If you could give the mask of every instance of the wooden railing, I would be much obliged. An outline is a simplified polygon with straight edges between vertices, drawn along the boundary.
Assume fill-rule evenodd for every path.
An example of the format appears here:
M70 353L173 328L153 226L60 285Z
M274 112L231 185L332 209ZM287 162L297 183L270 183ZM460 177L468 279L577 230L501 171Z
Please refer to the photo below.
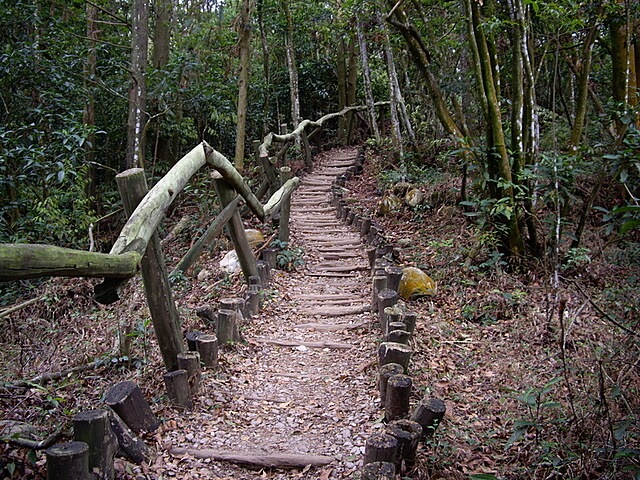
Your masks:
M203 141L181 159L148 192L144 170L137 168L127 170L117 175L116 179L128 220L122 229L110 252L106 254L39 244L0 244L0 281L7 281L52 276L105 278L103 282L95 287L95 300L107 304L119 300L118 289L141 270L149 308L165 366L169 372L177 368L176 358L184 349L179 319L172 295L161 246L156 231L169 207L193 175L207 165L215 170L215 189L222 210L207 230L175 267L175 271L185 271L196 261L204 246L220 233L226 223L246 280L258 275L255 258L246 238L238 206L241 200L260 221L265 222L284 205L280 221L281 236L288 236L288 200L299 184L299 177L290 178L290 168L282 165L276 174L276 165L281 164L290 143L300 138L304 149L306 168L312 169L311 152L307 138L315 136L327 121L352 111L364 110L365 106L354 106L323 116L318 121L303 120L293 132L282 135L269 133L257 147L257 159L264 172L264 181L255 195L242 176L225 156ZM269 153L275 142L281 146L279 150L272 158ZM270 193L269 199L263 205L259 199L266 193ZM309 134L305 133L308 128L315 129Z

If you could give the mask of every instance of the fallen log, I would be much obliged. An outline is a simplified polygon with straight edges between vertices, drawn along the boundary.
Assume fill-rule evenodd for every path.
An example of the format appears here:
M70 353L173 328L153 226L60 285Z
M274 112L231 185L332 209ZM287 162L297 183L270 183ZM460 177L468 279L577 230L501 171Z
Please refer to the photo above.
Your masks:
M0 244L0 281L5 281L53 276L82 277L103 277L121 279L129 278L136 275L142 254L134 252L128 252L116 255L83 251L60 247L38 244Z
M303 468L308 465L315 466L322 466L327 465L334 461L334 457L318 455L281 453L280 452L268 453L256 453L225 451L221 451L210 449L200 449L172 448L170 454L176 456L191 455L199 459L209 459L253 466L257 468Z

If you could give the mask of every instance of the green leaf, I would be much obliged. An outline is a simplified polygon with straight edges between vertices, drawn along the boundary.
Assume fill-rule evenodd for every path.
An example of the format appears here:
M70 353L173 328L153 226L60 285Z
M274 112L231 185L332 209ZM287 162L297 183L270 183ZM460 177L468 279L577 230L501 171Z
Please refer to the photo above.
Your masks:
M622 225L620 229L620 234L622 235L631 230L635 229L640 228L640 219L634 219L636 220L631 220L624 223Z
M468 478L471 480L497 480L499 479L495 476L491 474L473 474Z

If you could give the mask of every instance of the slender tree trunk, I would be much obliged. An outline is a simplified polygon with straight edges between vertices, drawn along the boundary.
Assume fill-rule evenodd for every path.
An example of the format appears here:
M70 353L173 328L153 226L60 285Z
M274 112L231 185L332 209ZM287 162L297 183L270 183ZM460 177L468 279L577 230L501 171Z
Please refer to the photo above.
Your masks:
M357 64L356 41L352 34L350 41L349 48L349 59L347 83L347 106L355 106L357 101L357 83L358 73ZM356 116L355 112L351 111L347 113L346 120L347 129L346 142L347 145L351 144L355 133L356 121Z
M171 26L171 21L173 13L173 0L155 0L155 28L153 34L153 39L152 66L157 70L164 70L168 64L170 52ZM172 155L172 151L171 138L164 134L160 129L160 119L155 120L155 136L156 138L154 156L158 161L169 164L174 164L178 153ZM153 108L154 118L159 112L159 107L156 102Z
M630 56L629 43L630 39L629 18L629 13L625 0L617 0L617 6L609 14L607 19L609 28L609 36L611 48L611 86L613 101L625 108L629 103L629 76ZM619 119L616 119L616 130L619 135L625 131L625 127Z
M242 171L244 164L245 139L246 129L246 121L248 101L248 85L251 31L250 18L253 5L252 0L243 0L242 9L238 28L239 38L240 69L239 74L239 89L237 107L237 128L236 135L235 166L238 171Z
M575 103L575 112L569 145L570 149L575 151L579 144L583 133L588 106L589 90L589 78L591 71L591 67L593 48L598 32L599 27L598 22L594 20L594 24L590 26L585 37L580 57L576 65L578 73L577 77L577 97Z
M430 97L434 105L436 115L446 132L454 138L459 145L463 136L461 130L457 125L447 105L443 94L440 88L436 78L430 66L430 55L418 32L408 22L407 16L402 8L401 4L396 4L391 14L386 17L386 20L392 24L402 35L405 40L416 65L421 74Z
M129 106L127 144L125 163L127 169L144 165L144 140L146 108L146 83L145 79L147 59L148 41L148 0L134 0L132 11L132 39L131 62L131 84L129 94Z
M513 177L502 122L500 105L494 72L496 68L492 61L491 49L486 38L484 30L484 23L480 13L480 6L472 0L466 0L466 6L470 28L472 49L477 49L477 65L480 70L475 72L479 77L478 81L481 104L486 107L485 113L486 117L487 137L487 168L489 175L489 192L492 198L498 200L507 199L506 213L497 217L495 221L504 224L507 231L501 242L507 254L516 261L524 254L524 241L519 227L517 205L514 198Z
M339 37L336 52L337 67L336 68L337 76L338 98L338 110L340 111L347 106L347 70L345 60L345 52L344 37ZM340 116L338 126L337 138L340 145L345 145L347 136L347 125L346 116Z
M391 122L393 135L393 139L396 149L401 157L403 154L403 143L399 117L400 117L400 108L401 98L393 54L386 29L380 14L376 12L376 20L382 32L383 49L384 49L390 93L390 104Z
M291 107L291 111L293 130L297 128L298 124L301 119L300 114L299 83L293 35L294 36L293 20L290 8L289 0L285 0L282 2L287 25L285 40L285 45L287 65L289 74ZM299 143L299 138L295 140Z
M380 133L376 118L371 82L371 76L368 59L368 54L366 42L361 21L358 17L356 20L356 26L361 58L363 78L364 82L366 104L371 132L376 140L380 140Z
M263 21L263 0L257 0L257 14L262 50L263 71L265 86L263 93L263 108L262 131L262 139L269 133L270 129L269 124L272 86L269 61L270 63L270 52Z
M83 115L83 123L91 129L95 128L95 100L93 82L96 76L97 55L96 50L96 45L98 38L98 31L96 22L98 15L98 7L88 2L85 9L86 15L87 57L85 68L85 86L87 93L84 106ZM88 174L87 195L94 198L96 188L95 147L95 136L92 131L88 137L85 146L85 157L88 167Z
M535 224L532 212L533 204L531 197L532 186L524 174L526 166L536 165L538 159L539 133L538 118L536 110L535 84L532 47L529 25L528 7L524 5L521 0L509 0L509 7L512 24L512 41L513 83L511 128L512 134L511 150L512 154L512 167L514 183L520 187L520 194L521 200L524 205L524 218L529 234L529 246L531 251L537 253L539 249Z

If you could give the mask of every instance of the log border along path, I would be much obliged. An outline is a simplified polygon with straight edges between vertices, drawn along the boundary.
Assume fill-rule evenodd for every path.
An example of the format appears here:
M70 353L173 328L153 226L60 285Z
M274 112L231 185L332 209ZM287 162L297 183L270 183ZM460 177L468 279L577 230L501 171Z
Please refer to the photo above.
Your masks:
M357 149L343 149L328 153L319 162L314 172L304 177L292 199L291 214L291 247L303 247L305 264L295 272L274 271L262 312L243 329L247 342L222 351L222 371L205 375L203 393L197 400L195 409L184 421L177 417L173 428L163 432L166 468L180 478L286 479L291 478L328 479L359 478L365 442L381 416L375 384L376 334L372 332L371 283L368 259L358 231L339 222L328 200L332 182L356 161ZM273 466L264 477L261 467Z

